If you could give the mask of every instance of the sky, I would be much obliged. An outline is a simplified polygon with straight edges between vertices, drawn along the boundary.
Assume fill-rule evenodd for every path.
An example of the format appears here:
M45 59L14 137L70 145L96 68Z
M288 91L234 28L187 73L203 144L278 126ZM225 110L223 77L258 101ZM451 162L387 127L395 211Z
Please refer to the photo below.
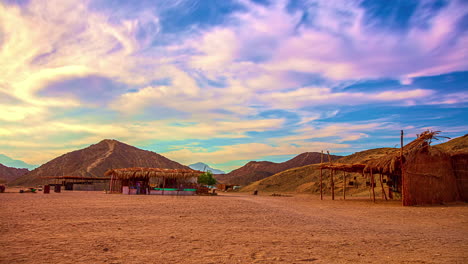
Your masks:
M284 161L304 152L327 150L336 155L345 155L371 148L399 146L400 130L404 130L406 143L425 130L440 130L443 136L456 137L468 134L468 1L405 0L383 1L285 0L152 0L129 1L119 0L0 0L0 154L32 164L41 164L65 153L97 143L104 139L115 139L140 148L153 151L186 165L200 161L229 172L251 160Z

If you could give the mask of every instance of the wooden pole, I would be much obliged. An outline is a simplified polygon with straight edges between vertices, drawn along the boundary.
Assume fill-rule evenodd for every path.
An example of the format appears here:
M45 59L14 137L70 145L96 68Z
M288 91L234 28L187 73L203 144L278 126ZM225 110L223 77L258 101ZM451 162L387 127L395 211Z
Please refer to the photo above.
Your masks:
M380 174L380 183L382 190L382 198L385 198L385 200L388 200L387 197L384 187L382 178L383 178L381 171L379 174Z
M331 173L331 182L332 196L332 200L336 199L335 198L334 189L334 171L332 168Z
M373 202L375 202L375 181L374 176L372 171L372 167L370 170L371 184L372 190Z
M322 166L320 169L320 199L323 200L323 182L322 177L323 179L322 172ZM323 163L323 149L321 152L321 166Z
M400 162L401 178L401 182L402 186L401 191L402 200L402 204L405 205L406 191L405 184L405 179L403 167L403 155L404 133L402 129L401 131L401 139L400 158Z
M346 197L346 173L347 172L343 171L343 198L345 201Z
M370 173L369 171L368 176L369 174L368 179L366 179L366 187L367 185L367 180L369 181L369 190L368 188L369 192L369 199L372 200L372 190L371 192L372 187L370 183L371 179L370 177Z
M332 200L334 200L335 197L334 192L334 170L332 169L330 169L331 185L332 196ZM332 164L331 157L329 151L327 151L328 157L328 159L331 166Z
M163 186L162 195L164 195L165 183L165 177L163 177Z
M110 182L109 187L109 193L112 193L113 189L113 175L112 173Z

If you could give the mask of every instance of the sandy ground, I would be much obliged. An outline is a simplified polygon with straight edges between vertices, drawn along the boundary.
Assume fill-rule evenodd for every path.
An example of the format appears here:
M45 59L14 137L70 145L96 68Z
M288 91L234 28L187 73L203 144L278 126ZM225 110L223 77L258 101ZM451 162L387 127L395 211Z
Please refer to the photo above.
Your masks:
M359 200L335 201L327 200L321 201L315 196L274 197L263 195L257 196L235 193L209 197L129 196L80 191L47 194L0 193L0 263L468 263L468 206L464 204L426 207L401 207L399 203L382 201L375 203Z

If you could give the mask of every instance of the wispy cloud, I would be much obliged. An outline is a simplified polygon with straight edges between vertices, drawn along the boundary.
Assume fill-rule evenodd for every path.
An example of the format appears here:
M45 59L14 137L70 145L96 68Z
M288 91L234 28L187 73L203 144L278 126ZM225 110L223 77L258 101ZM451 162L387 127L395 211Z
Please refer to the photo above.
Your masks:
M211 164L220 164L239 159L248 160L257 159L260 157L268 156L295 155L309 151L314 151L319 152L324 149L335 151L342 150L350 146L346 144L342 144L322 142L304 142L302 145L286 144L275 145L262 143L253 143L223 146L218 150L209 152L200 150L199 148L194 151L190 148L185 148L175 151L165 152L164 155L170 158L176 159L185 164L189 164L201 160L205 161Z
M436 8L427 1L419 1L404 19L376 13L361 1L342 2L319 0L288 1L284 0L263 4L247 0L224 1L215 4L202 1L141 1L134 3L116 2L111 6L105 1L31 0L19 4L0 2L0 145L13 157L36 163L46 160L60 152L108 138L116 138L142 146L156 140L204 140L210 138L239 139L233 146L213 145L218 151L204 152L203 147L173 151L167 154L177 160L201 151L200 157L222 162L230 159L254 158L274 151L283 156L317 148L311 139L327 139L330 147L336 148L374 136L371 129L381 129L391 121L405 127L416 121L415 128L428 127L427 119L412 119L401 111L428 111L445 118L432 120L436 126L451 131L448 127L465 121L462 117L466 112L466 82L468 38L466 32L467 4L462 1L450 1ZM449 80L427 88L427 82L417 82L419 77L446 74L461 71L455 78L457 84L446 92L444 84L455 85ZM357 89L347 84L381 79L400 80L395 85ZM281 110L294 114L294 118L261 114ZM374 111L363 116L362 111L372 107ZM385 121L374 121L383 116Z

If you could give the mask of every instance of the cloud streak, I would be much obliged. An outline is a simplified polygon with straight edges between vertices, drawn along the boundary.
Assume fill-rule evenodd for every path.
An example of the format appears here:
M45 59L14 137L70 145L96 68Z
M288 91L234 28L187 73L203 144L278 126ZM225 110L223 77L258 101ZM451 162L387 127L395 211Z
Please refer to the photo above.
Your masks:
M166 152L173 158L187 159L188 155L220 162L230 159L253 158L275 152L279 155L292 155L318 146L311 139L329 140L321 145L343 150L353 142L361 142L373 136L372 129L380 129L390 123L406 127L416 122L416 127L429 127L426 119L410 119L411 112L427 111L447 118L432 121L442 128L465 122L462 118L466 112L466 73L468 69L467 5L462 1L448 1L445 6L434 8L429 1L419 1L403 21L398 13L392 18L375 12L361 1L340 2L320 0L289 1L285 0L262 4L247 0L225 1L221 6L195 1L140 2L131 6L121 2L110 6L104 1L43 1L31 0L20 5L0 3L0 16L0 144L10 156L34 163L45 161L62 150L66 151L107 138L116 138L144 147L158 141L191 140L195 143L211 139L238 140L231 146L215 143L197 150L190 148ZM293 113L294 119L284 115L261 115L275 111L279 113ZM391 85L372 86L372 82L393 81ZM434 85L417 81L427 77ZM373 108L373 112L362 115L363 110ZM47 149L40 155L36 148ZM180 14L177 21L171 14ZM208 10L213 19L204 15Z

